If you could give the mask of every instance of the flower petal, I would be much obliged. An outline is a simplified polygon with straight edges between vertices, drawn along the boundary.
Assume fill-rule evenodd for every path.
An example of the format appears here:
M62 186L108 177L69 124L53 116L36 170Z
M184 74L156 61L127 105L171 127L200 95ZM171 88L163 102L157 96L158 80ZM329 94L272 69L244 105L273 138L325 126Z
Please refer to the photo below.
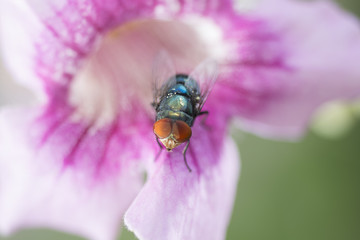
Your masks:
M170 153L172 157L167 159L159 165L133 203L125 215L125 225L141 239L224 239L234 200L239 170L238 157L236 146L231 139L227 139L224 143L220 156L216 164L211 166L212 159L217 155L214 146L210 147L209 142L198 142L195 140L190 144L190 148L187 153L187 159L192 159L192 153L195 153L197 162L188 160L190 165L194 169L191 173L186 170L183 158L180 152L174 153Z
M248 31L247 35L236 33L238 40L239 59L232 75L228 77L231 87L224 91L223 97L233 114L237 114L241 116L240 124L247 129L261 135L271 137L297 137L301 135L306 126L313 111L325 102L334 99L348 99L360 94L360 69L357 64L360 60L360 30L358 21L352 16L342 11L332 1L307 2L280 0L266 1L246 17L256 20L253 29ZM245 25L238 25L239 30Z
M34 62L33 57L35 54L35 49L33 44L35 40L34 37L34 33L39 32L41 28L41 24L36 16L25 2L26 1L1 1L0 6L0 13L1 19L0 24L1 33L0 38L1 38L0 42L3 46L1 50L7 65L19 82L37 91L41 90L41 85L34 70Z
M85 1L63 0L54 2L46 0L28 1L24 0L14 1L5 0L1 2L2 32L1 37L5 58L10 69L20 82L38 91L44 88L48 94L52 94L51 90L54 84L66 85L73 77L81 61L93 49L93 45L98 38L110 29L133 19L138 19L146 18L153 14L158 1L120 1L116 0L100 1Z
M81 124L70 124L61 113L49 120L44 117L39 119L40 110L9 109L1 113L0 119L0 231L7 235L20 227L52 227L82 235L92 239L115 239L123 214L142 186L143 179L138 161L125 161L121 159L130 159L141 158L141 148L135 153L128 151L126 142L121 138L126 136L113 129L109 131L104 129L93 132L88 127L86 132ZM129 139L129 144L136 146L135 140ZM146 146L142 146L145 155L146 150ZM141 144L142 141L138 139L136 143ZM63 122L55 121L62 118ZM43 133L43 128L48 130Z

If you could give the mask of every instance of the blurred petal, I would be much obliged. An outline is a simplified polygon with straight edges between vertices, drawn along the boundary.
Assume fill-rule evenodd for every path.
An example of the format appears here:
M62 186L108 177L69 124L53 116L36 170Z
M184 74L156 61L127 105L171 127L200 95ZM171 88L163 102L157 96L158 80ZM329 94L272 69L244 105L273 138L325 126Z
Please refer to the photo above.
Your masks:
M10 69L20 82L37 90L44 88L48 95L52 94L53 84L67 85L73 78L81 64L82 60L94 49L94 44L108 31L130 22L135 21L158 18L171 20L183 14L193 14L215 18L221 13L232 11L231 1L185 2L181 1L177 2L150 1L144 0L133 1L121 0L107 0L103 1L97 0L90 1L60 0L55 2L48 0L18 1L4 0L1 4L2 30L1 38L6 61Z
M55 2L46 0L25 1L21 0L16 2L5 0L3 10L5 12L3 22L5 27L3 44L6 54L6 60L11 69L22 83L37 90L44 90L48 101L52 102L59 101L66 102L79 110L80 114L89 116L100 115L100 122L111 120L117 112L119 103L125 104L130 95L137 94L139 101L146 102L146 108L151 100L151 94L150 79L154 56L161 50L166 49L173 57L179 72L187 72L193 69L198 63L207 58L226 54L222 43L221 30L212 19L233 11L230 2L181 2L174 4L155 1L121 1L117 0L97 1L84 1L64 0ZM202 17L192 18L181 18L182 14L187 17L190 13L197 15L209 17L206 21ZM11 28L13 22L19 25L16 29ZM166 10L168 14L161 14L161 9ZM162 21L154 20L158 18L167 20ZM172 20L179 17L178 21Z
M238 155L236 146L232 140L228 139L223 143L220 155L214 150L220 148L210 144L206 139L210 136L202 131L204 141L199 142L197 138L192 142L186 156L193 171L187 172L181 152L172 153L170 158L164 160L150 177L146 184L125 214L125 224L140 239L224 239L231 214L239 171Z
M52 227L82 235L92 239L115 239L123 214L141 187L143 182L140 163L134 160L142 158L141 154L148 155L147 149L140 139L126 138L125 130L130 136L132 128L117 130L112 127L95 131L81 124L69 123L64 114L52 115L51 121L45 117L39 118L40 110L17 110L12 109L1 112L0 117L0 229L2 233L8 234L21 227ZM132 151L134 147L140 148L137 152Z
M245 21L239 17L237 21L239 29L243 27L250 29L246 34L240 34L241 31L229 36L230 40L238 39L239 58L236 63L236 68L224 82L225 87L224 93L219 98L224 98L231 111L241 116L240 126L263 136L274 137L298 137L304 130L313 111L323 103L333 99L348 99L360 94L360 69L357 64L360 60L360 30L358 21L352 16L342 11L330 1L308 2L277 0L273 1L265 1L256 11L252 12L250 20Z
M78 112L87 119L94 118L101 122L107 122L113 119L118 113L123 115L122 109L130 107L132 103L136 101L143 106L144 110L143 114L147 114L150 118L154 119L154 110L150 104L152 101L152 68L154 64L154 58L160 51L165 49L170 54L178 72L188 72L193 69L199 62L207 56L207 46L201 41L192 27L184 23L173 21L167 21L147 20L145 21L135 21L121 26L111 31L104 36L73 79L70 88L69 95L63 94L63 99L68 98L71 105L76 107ZM53 94L54 97L59 94Z
M38 18L24 1L5 1L0 1L0 13L1 19L0 24L1 33L0 38L0 42L3 46L1 50L6 64L20 83L37 91L41 90L41 85L34 70L35 65L34 58L36 50L34 46L34 43L36 35L41 29L41 24Z
M54 84L66 85L73 77L81 61L91 51L96 40L108 30L133 19L145 18L152 14L157 2L141 1L130 2L113 0L101 1L85 1L63 0L56 1L42 0L27 1L23 0L17 1L5 0L1 2L2 43L6 62L10 69L20 82L37 90L44 88L48 94L52 94L51 90Z

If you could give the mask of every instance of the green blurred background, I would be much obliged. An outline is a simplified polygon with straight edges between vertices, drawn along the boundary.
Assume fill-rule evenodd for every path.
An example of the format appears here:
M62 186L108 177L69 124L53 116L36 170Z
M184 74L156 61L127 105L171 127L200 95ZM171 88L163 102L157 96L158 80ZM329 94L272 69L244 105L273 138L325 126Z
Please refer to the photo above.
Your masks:
M238 192L232 218L228 230L227 239L261 240L265 239L284 240L337 240L341 239L352 240L360 240L360 173L360 118L347 134L339 138L329 139L321 137L311 131L300 142L294 143L276 142L262 139L236 130L233 134L241 151L242 163L242 172L238 186ZM1 240L73 240L81 238L49 230L43 229L39 230L24 230L10 237L0 239ZM343 7L360 16L360 0L338 0ZM135 239L131 232L124 230L120 240Z

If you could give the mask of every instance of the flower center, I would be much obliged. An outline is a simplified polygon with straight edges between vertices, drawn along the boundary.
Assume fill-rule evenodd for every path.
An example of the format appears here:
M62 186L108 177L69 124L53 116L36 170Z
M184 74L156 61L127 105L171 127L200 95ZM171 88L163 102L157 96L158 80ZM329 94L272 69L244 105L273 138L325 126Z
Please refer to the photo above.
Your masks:
M124 110L131 110L135 104L140 104L148 114L152 111L150 104L152 100L152 70L156 56L163 50L167 51L173 60L177 72L188 73L192 70L202 61L208 58L219 58L219 54L224 53L219 48L223 47L221 32L217 26L207 20L191 20L187 19L182 22L176 21L142 20L128 23L110 31L101 38L85 61L82 68L77 75L70 91L70 102L78 110L76 116L90 120L101 126L112 121Z

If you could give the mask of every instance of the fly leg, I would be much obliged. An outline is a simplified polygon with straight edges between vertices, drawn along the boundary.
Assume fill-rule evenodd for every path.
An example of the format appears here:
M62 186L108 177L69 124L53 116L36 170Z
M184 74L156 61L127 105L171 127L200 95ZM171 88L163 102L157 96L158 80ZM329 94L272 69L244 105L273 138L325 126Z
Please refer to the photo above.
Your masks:
M156 137L156 140L160 148L160 149L157 154L154 161L156 161L160 155L163 149L163 148L160 142L158 137Z
M189 146L190 142L190 140L188 140L186 145L184 149L183 150L184 161L187 168L189 172L193 172L192 171L187 162L186 157L186 152Z

